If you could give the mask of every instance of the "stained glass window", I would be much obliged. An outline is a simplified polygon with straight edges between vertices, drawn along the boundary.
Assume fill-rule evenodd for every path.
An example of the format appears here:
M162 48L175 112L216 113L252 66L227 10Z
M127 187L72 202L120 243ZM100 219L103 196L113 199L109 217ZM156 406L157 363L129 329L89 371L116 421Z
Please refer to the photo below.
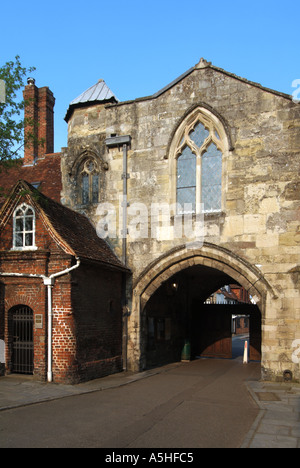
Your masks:
M33 208L25 204L23 204L15 210L14 219L13 248L29 248L35 246L35 214Z

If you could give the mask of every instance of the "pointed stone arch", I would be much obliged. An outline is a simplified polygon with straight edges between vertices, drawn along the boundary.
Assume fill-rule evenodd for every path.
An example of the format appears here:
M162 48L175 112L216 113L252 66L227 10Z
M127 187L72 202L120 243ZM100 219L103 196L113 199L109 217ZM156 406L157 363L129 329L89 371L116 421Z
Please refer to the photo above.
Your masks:
M203 102L199 102L188 109L181 118L173 130L170 136L167 148L166 159L169 159L173 157L175 152L174 146L178 145L178 141L187 126L191 124L197 118L206 122L214 125L218 131L221 138L226 141L227 149L228 151L232 151L234 148L230 128L223 116L210 106Z
M95 162L99 168L99 170L103 170L104 171L108 170L108 164L103 160L101 156L94 151L89 148L84 148L80 153L75 159L69 174L71 178L72 177L76 177L79 169L86 160L91 160Z
M178 273L196 265L200 265L221 271L233 279L247 290L252 297L259 309L261 313L262 320L264 320L267 301L278 298L276 292L265 278L257 267L250 264L244 259L225 248L212 244L204 243L203 247L198 249L189 248L186 245L175 248L159 258L146 268L133 284L133 295L132 312L129 324L131 338L128 349L129 367L135 370L139 370L142 366L140 360L143 353L143 346L141 328L142 318L143 312L148 301L160 287L164 283Z
M108 169L108 165L99 154L90 148L83 148L79 155L76 157L69 174L70 178L74 185L77 204L80 205L86 205L97 204L103 196L105 181L105 173ZM84 180L86 187L86 197L83 196L84 188Z
M225 206L225 189L227 185L228 171L228 160L230 153L233 149L232 139L229 126L223 117L207 104L201 102L189 108L179 121L171 134L167 148L166 157L169 161L170 204L190 202L194 204L193 211L198 211L201 203L204 203L204 210L208 212L221 212ZM192 134L196 134L200 126L203 131L203 140L196 142ZM205 156L214 147L214 159ZM212 183L215 187L213 201L210 187ZM212 169L210 161L214 161L218 168ZM208 173L212 173L213 177L208 179ZM189 164L183 160L188 159Z

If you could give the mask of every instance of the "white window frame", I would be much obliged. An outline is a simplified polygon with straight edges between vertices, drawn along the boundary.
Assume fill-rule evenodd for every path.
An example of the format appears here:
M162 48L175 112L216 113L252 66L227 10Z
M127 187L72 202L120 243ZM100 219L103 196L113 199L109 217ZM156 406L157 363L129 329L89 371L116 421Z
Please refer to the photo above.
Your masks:
M17 207L14 212L13 217L13 246L12 250L17 251L24 251L37 250L37 247L35 243L36 224L36 220L35 211L32 206L25 203L23 203ZM25 221L26 217L26 213L29 208L33 212L32 221L32 230L26 230ZM23 219L23 231L19 231L17 233L17 228L16 223L18 219ZM32 234L32 245L28 246L24 245L25 244L26 234ZM23 239L23 246L17 246L17 236L20 232L22 233ZM20 210L24 211L23 212L23 216L17 216L17 212Z

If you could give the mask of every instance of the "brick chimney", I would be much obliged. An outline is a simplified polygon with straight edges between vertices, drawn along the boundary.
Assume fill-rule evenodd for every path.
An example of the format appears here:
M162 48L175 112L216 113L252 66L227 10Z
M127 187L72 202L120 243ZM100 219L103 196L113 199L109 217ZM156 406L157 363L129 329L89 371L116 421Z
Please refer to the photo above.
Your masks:
M40 88L36 87L34 78L28 78L27 83L28 83L23 92L24 102L25 100L25 139L30 135L34 135L34 141L25 145L24 158L24 165L32 165L40 158L47 154L54 152L54 110L55 99L52 93L48 87L44 87Z

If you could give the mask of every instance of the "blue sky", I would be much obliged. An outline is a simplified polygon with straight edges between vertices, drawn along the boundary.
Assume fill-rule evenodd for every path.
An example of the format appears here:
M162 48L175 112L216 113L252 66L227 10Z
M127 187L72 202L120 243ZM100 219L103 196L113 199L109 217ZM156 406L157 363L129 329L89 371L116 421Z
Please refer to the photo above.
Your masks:
M67 125L63 119L70 102L102 77L121 102L153 94L193 66L203 57L214 65L253 81L288 94L293 94L292 82L300 78L299 35L300 1L290 2L264 0L247 2L232 0L224 1L180 0L105 0L71 0L54 0L50 2L16 0L2 3L0 7L1 27L0 66L20 54L23 67L35 66L34 78L38 87L49 86L56 98L55 115L55 151L60 151L61 147L67 146Z

